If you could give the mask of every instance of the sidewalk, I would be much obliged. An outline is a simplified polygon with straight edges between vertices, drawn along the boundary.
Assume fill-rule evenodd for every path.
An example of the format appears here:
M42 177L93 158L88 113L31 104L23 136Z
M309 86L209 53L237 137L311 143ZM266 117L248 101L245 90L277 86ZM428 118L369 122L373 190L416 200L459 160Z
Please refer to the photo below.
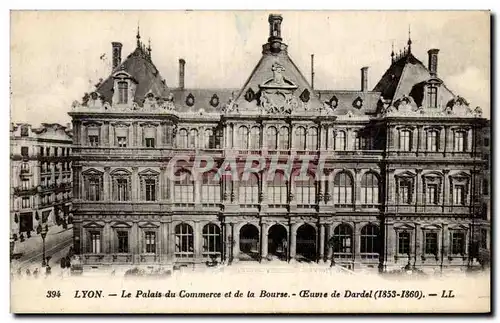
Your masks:
M15 243L13 254L18 256L24 258L31 255L35 255L42 250L42 238L40 234L33 233L31 237L22 242L18 239ZM45 239L45 243L46 247L51 246L68 239L72 235L73 225L71 224L64 230L63 227L54 225L48 228L48 232Z

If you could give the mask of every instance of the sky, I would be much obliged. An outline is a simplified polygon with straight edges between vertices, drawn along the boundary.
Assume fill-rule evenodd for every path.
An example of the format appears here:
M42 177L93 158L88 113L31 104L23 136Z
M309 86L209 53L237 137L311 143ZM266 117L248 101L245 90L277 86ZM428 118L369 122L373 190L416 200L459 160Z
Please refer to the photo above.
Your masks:
M186 88L241 88L260 58L262 45L268 41L268 12L264 11L16 11L11 13L10 71L11 93L11 121L38 124L42 122L56 122L65 124L71 120L67 114L74 100L80 101L85 92L91 91L100 78L105 78L111 73L111 41L123 42L122 59L135 49L137 26L145 44L151 39L152 59L170 88L178 85L178 58L186 59ZM472 107L480 106L487 118L490 114L490 17L488 12L453 11L272 11L283 15L282 36L291 57L305 76L310 81L310 55L314 53L315 89L356 90L360 89L360 67L369 66L369 87L373 88L390 64L390 52L393 43L396 53L406 45L410 28L413 54L427 66L427 49L439 48L438 75L453 92L466 98Z

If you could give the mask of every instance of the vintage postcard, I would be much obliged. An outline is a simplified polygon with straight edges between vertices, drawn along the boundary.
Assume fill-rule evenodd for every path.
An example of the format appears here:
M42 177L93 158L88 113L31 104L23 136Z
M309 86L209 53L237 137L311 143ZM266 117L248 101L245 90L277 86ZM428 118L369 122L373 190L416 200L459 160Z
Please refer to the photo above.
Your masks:
M10 243L11 313L490 313L491 214L490 135L490 11L11 11Z

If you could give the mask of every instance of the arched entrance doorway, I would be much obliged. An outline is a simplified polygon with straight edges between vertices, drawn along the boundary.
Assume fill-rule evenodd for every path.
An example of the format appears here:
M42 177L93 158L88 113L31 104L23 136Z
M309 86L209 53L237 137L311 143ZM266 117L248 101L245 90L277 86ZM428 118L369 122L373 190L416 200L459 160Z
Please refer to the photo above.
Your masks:
M298 228L297 233L296 247L297 261L306 261L308 262L316 260L316 231L314 227L308 224L303 224Z
M257 227L251 224L245 224L240 230L240 249L241 253L239 258L242 260L258 260L260 255L259 248L259 231Z
M278 224L275 224L269 228L268 235L268 255L281 260L287 260L288 244L288 240L287 236L288 236L286 228L282 225Z

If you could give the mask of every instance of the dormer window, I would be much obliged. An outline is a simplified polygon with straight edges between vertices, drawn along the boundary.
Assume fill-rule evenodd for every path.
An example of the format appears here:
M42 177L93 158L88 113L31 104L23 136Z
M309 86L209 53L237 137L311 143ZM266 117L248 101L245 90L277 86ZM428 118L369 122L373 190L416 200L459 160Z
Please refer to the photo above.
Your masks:
M437 108L437 87L432 85L428 87L428 108Z
M121 104L127 104L128 102L128 83L125 81L122 81L118 82L118 103Z

